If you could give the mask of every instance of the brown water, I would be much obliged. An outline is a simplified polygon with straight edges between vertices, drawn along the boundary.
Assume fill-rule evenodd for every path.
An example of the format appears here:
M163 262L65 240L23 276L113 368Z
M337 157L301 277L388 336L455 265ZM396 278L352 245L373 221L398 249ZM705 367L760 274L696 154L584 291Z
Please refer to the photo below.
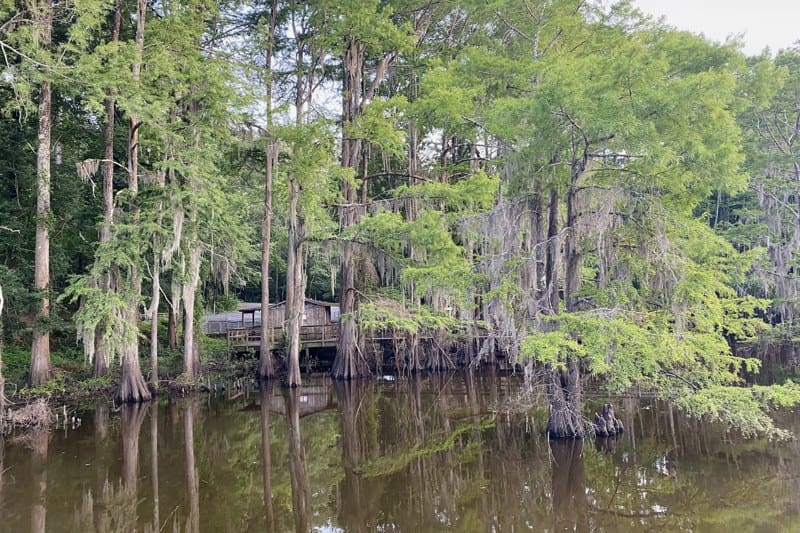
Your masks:
M456 532L521 531L800 531L800 447L799 443L733 442L717 429L687 419L664 403L630 398L617 400L617 410L628 431L616 441L550 442L541 435L547 408L534 400L527 414L507 414L503 408L521 393L519 379L458 373L411 380L338 383L313 378L301 390L245 390L130 407L117 412L104 407L83 415L82 426L24 439L6 438L0 470L0 531L305 531ZM785 422L799 431L800 423L787 414ZM598 399L588 401L587 413L603 402Z

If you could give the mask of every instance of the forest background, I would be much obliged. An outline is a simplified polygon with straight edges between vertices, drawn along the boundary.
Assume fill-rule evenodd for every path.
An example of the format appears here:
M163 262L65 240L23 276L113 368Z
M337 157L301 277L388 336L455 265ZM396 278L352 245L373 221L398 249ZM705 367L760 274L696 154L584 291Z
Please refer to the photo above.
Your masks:
M551 404L550 435L584 436L579 400L588 375L610 391L651 390L695 414L722 419L748 434L774 432L768 409L797 402L800 392L792 382L770 387L741 387L743 377L758 370L760 360L735 354L732 343L761 335L796 336L800 231L800 49L747 58L736 40L720 45L649 19L628 2L538 1L379 1L255 2L84 0L24 3L0 1L0 188L0 274L4 375L45 391L71 371L97 381L119 374L118 400L145 401L158 387L160 370L194 384L218 346L197 331L204 310L228 310L239 299L287 302L286 341L279 358L264 334L256 374L268 379L285 370L288 385L300 384L299 335L304 297L339 302L343 315L333 377L348 379L368 376L376 363L364 343L369 331L387 331L397 339L398 365L405 372L480 364L498 350L544 382ZM451 340L459 336L483 340L455 361L443 349L424 349L423 339Z

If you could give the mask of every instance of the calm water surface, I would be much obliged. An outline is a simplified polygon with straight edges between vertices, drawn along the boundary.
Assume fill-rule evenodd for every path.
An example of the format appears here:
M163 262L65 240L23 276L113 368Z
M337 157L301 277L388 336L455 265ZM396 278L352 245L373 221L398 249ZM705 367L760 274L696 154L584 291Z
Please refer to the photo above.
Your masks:
M546 418L546 405L533 399L526 413L509 414L505 407L523 392L518 378L458 373L406 380L340 384L313 377L301 390L288 391L279 387L236 391L112 410L105 407L84 414L81 428L5 440L0 465L0 531L188 531L192 532L287 531L473 532L500 531L800 531L800 445L796 442L777 444L757 441L739 442L713 427L684 418L667 404L633 398L617 399L617 410L628 431L615 441L550 442L541 435ZM800 434L798 417L786 414L783 422ZM589 399L587 414L603 402Z

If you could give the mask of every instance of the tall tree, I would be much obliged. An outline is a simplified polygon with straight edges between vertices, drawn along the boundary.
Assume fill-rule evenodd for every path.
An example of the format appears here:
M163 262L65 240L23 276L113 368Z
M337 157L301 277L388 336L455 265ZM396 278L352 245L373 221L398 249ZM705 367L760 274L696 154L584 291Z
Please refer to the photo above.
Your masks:
M50 162L51 152L51 108L52 100L51 83L47 78L39 83L38 108L38 122L36 174L37 205L34 281L34 289L39 292L40 304L36 314L31 355L30 374L30 385L37 386L49 380L51 373L49 324L50 314L50 243L49 230L51 211L50 198L51 184ZM33 17L41 46L47 49L52 44L53 17L53 6L46 2L35 4Z
M265 74L266 78L266 92L265 99L266 109L265 164L264 193L264 211L261 228L261 321L258 376L263 379L273 378L275 372L270 343L269 304L270 272L270 252L273 212L273 182L277 163L279 146L277 139L273 137L271 133L273 108L273 58L276 48L278 13L278 0L271 0L268 21Z
M391 6L372 1L340 3L329 7L329 29L331 36L342 43L337 50L341 58L341 80L343 138L341 145L341 164L345 171L340 182L340 191L343 203L339 212L339 224L342 231L356 224L363 214L364 206L359 200L356 178L361 175L358 170L362 162L366 146L361 137L348 135L355 121L363 114L365 107L376 95L401 50L411 45L413 41L408 28L396 26ZM338 379L352 379L366 376L370 372L366 361L360 354L361 349L356 318L358 303L356 296L356 281L359 258L358 248L351 242L345 240L341 249L339 302L341 313L339 338L331 376Z
M758 212L735 213L738 229L746 231L746 226L763 225L759 240L747 244L766 247L768 260L766 264L757 266L756 272L764 287L752 287L771 299L775 321L791 326L795 324L800 313L800 277L798 270L797 254L800 247L800 76L797 71L800 66L800 49L794 48L780 53L771 61L763 58L753 61L751 68L751 82L747 88L748 105L741 119L746 141L747 168L751 175L751 196L757 200Z
M110 91L104 102L105 118L106 122L103 128L102 189L102 221L99 240L101 246L109 244L111 240L112 228L114 221L114 172L115 168L114 147L114 136L116 116L116 106L113 91ZM85 346L88 350L89 359L93 362L93 377L103 377L109 372L110 358L106 345L106 337L101 326L94 334L94 340L90 336L85 341ZM120 38L122 11L121 3L116 0L112 13L111 43L118 43ZM109 272L104 272L97 281L106 293L110 292L112 279Z
M117 399L122 402L142 402L150 399L151 395L142 375L140 364L138 336L139 310L142 280L138 255L128 264L128 278L126 282L129 286L125 316L130 332L124 341L121 351L122 374ZM139 188L139 157L140 149L139 138L142 122L137 112L131 112L130 119L128 150L128 185L130 208L130 225L137 227L140 215L137 199ZM144 57L144 37L147 0L138 0L136 16L135 54L131 67L132 77L135 84L140 83L143 57Z
M517 346L523 337L522 352L547 365L546 380L551 402L549 432L554 437L583 437L586 431L581 414L581 374L597 370L585 349L595 339L575 324L605 305L631 319L623 302L635 295L636 306L654 306L672 319L685 340L699 322L686 316L714 296L706 292L698 295L694 281L700 262L693 249L675 237L672 220L691 218L691 210L716 187L732 192L741 188L739 136L734 120L737 54L733 47L714 47L698 38L657 27L622 5L607 8L582 2L516 4L511 2L486 9L475 5L476 20L485 20L484 46L470 47L450 64L451 74L485 84L477 94L464 93L470 119L496 138L503 153L502 172L507 200L470 226L480 240L470 246L485 257L498 257L481 265L489 284L485 316ZM725 370L730 360L722 338L705 330L678 349L702 358L695 342L722 342L712 373L716 384L730 384L736 379ZM647 275L642 265L655 260L648 248L633 247L643 255L629 253L631 241L668 246L659 259L674 278ZM746 316L753 308L722 289L717 293ZM616 373L627 358L611 359ZM714 252L727 257L731 249L722 245ZM679 388L680 377L663 389Z

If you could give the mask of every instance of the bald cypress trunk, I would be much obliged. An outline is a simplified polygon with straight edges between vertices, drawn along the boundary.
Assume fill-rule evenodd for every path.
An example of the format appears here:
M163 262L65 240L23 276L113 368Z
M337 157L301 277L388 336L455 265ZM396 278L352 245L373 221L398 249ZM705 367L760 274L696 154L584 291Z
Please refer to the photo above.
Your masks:
M558 218L559 214L558 204L559 202L558 193L555 189L551 189L549 196L548 211L548 217L547 244L545 268L545 283L547 294L546 300L549 314L554 314L558 312L559 298L559 284L558 275L559 267L560 245L558 231Z
M301 386L301 381L299 361L300 349L300 331L305 302L305 277L303 269L302 248L302 223L299 218L298 208L299 186L295 179L289 178L289 213L286 310L287 359L288 371L287 384L291 387Z
M332 377L339 379L351 379L369 375L369 369L359 347L360 341L356 322L357 306L355 283L357 264L356 248L351 242L345 242L342 247L341 258L340 308L341 312L339 337L336 356L332 370ZM362 73L364 58L364 46L351 36L347 40L347 44L343 59L343 124L348 124L358 117L362 110ZM351 180L343 179L340 184L344 205L340 209L340 226L342 230L355 224L358 220L357 210L358 193ZM342 166L357 171L361 146L361 139L342 139Z
M261 318L259 364L258 376L262 379L268 379L274 377L275 373L270 343L269 304L270 249L271 241L273 173L277 158L277 143L269 141L265 150L266 158L266 169L264 202L265 210L261 230L262 249L261 254Z
M100 245L110 243L114 212L113 184L114 174L114 142L115 116L115 99L112 95L105 99L106 122L103 129L103 139L104 149L102 165L103 184L102 189L102 201L103 219L100 234ZM108 374L110 361L105 333L101 324L95 336L96 341L93 359L93 377L101 377ZM112 43L118 42L121 28L121 12L120 1L116 0L113 17L112 30ZM102 289L107 293L111 292L111 274L105 271L99 281Z
M587 435L587 428L581 412L581 402L582 390L579 363L575 358L567 358L566 369L548 369L546 375L547 394L550 402L550 411L547 426L547 432L550 437L558 439L582 438Z
M141 274L137 256L131 263L127 282L131 289L126 314L130 329L138 334L131 339L127 339L121 351L122 372L117 401L122 402L141 402L150 400L151 396L141 372L138 341L139 321L139 307L141 296ZM135 227L139 220L139 209L137 204L138 180L139 129L142 123L136 114L130 118L128 185L131 198L131 223ZM132 64L133 79L138 81L141 73L141 60L144 50L144 33L146 9L147 5L146 0L138 0L136 43L138 56Z
M37 195L34 270L34 288L39 299L34 325L30 369L30 382L32 386L39 386L50 379L51 372L49 327L50 309L50 297L48 293L50 286L49 226L51 213L50 192L51 109L52 97L50 81L42 81L39 87L38 122L36 174L36 191ZM52 41L53 7L48 3L42 6L41 14L37 15L39 38L43 47L48 48Z
M279 146L275 139L268 138L265 150L265 160L264 212L261 229L261 320L258 377L262 379L268 379L274 377L275 372L271 349L269 317L269 293L271 230L273 213L272 206L274 172L276 168ZM272 0L270 10L269 41L266 56L267 82L266 81L267 135L271 135L270 129L272 125L272 67L277 23L278 7L278 0Z
M194 321L196 293L199 282L199 278L201 255L201 249L199 243L190 250L187 279L183 286L183 298L185 310L184 333L184 360L183 373L190 382L196 379L201 373L199 353L199 347Z
M175 279L176 273L173 267L171 286L171 298L168 304L167 346L172 350L177 350L179 341L178 338L178 327L181 304L181 286Z
M579 245L580 233L579 235L578 221L579 215L576 200L578 182L587 165L588 158L585 154L583 157L573 162L571 168L571 177L566 199L567 215L567 223L564 247L565 265L564 299L567 312L573 312L577 310L577 294L580 288L580 261L581 257Z

